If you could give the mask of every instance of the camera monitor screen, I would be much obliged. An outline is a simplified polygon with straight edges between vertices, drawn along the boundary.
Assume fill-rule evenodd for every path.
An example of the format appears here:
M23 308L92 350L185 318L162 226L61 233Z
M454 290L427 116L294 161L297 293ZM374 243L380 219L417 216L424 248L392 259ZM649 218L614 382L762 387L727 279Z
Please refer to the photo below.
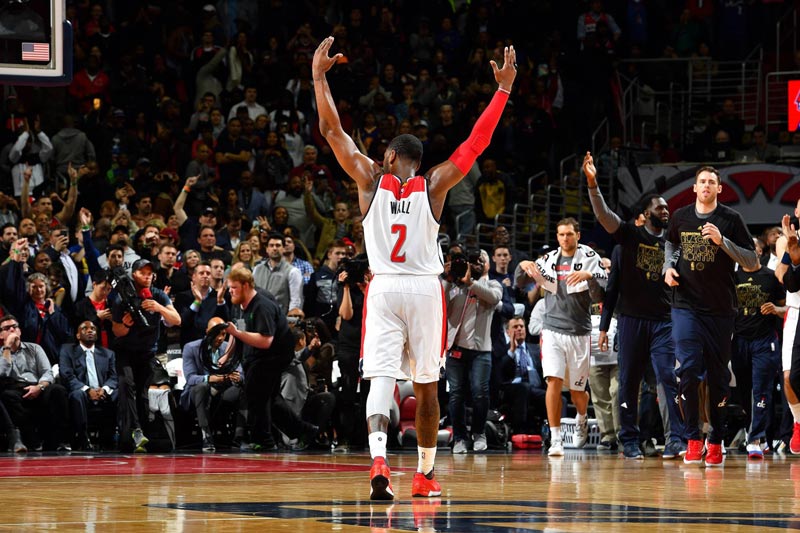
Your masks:
M0 0L0 80L22 84L51 84L68 83L71 78L72 35L70 26L65 20L65 0Z
M788 119L788 131L796 131L800 130L800 80L792 80L787 83L788 111L787 115Z

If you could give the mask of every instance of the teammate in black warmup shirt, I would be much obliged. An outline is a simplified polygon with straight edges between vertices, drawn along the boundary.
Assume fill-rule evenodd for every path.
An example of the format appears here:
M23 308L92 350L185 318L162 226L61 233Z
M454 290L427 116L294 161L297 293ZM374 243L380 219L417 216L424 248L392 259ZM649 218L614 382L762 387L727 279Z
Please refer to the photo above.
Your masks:
M781 354L778 333L780 323L776 318L785 315L785 291L774 275L774 271L759 263L754 272L740 268L736 273L736 289L739 307L736 319L731 361L738 389L743 391L742 401L752 420L748 433L747 451L750 458L761 459L767 446L766 431L769 421L769 407L772 403L772 388L774 380L781 366ZM745 395L752 389L750 400Z
M699 414L698 388L704 372L707 380L711 430L709 437L705 466L721 466L723 461L721 445L724 425L724 410L729 394L727 366L731 356L731 341L737 308L734 264L739 263L743 268L754 269L758 263L752 239L740 214L734 210L718 203L717 198L722 189L719 172L712 167L702 167L697 172L693 189L696 194L696 203L675 211L668 227L664 267L665 283L673 289L672 316L676 358L681 365L677 372L679 379L679 399L684 417L685 435L688 442L684 463L701 463L703 453L703 445L698 424Z
M608 208L597 185L595 168L591 154L587 152L583 165L593 210L598 220L622 246L619 298L617 305L619 350L619 395L621 426L620 437L625 458L634 459L644 458L640 449L640 433L637 421L640 383L645 372L649 354L658 382L663 386L666 397L672 400L677 396L677 383L675 375L675 355L670 314L670 290L662 282L661 270L664 262L664 245L669 217L669 209L665 200L657 194L647 195L641 203L646 225L640 227L631 222L624 222ZM671 431L662 457L673 458L686 451L686 444L683 438L683 422L677 405L670 400L667 404Z

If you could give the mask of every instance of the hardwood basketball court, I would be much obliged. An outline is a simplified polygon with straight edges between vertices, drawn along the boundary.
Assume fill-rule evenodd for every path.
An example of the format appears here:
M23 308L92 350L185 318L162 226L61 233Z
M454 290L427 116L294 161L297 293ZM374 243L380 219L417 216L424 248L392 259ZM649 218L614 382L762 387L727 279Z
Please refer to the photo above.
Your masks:
M568 451L564 458L551 459L537 451L458 456L441 451L437 459L437 474L443 484L443 497L432 500L410 498L410 484L416 465L416 454L390 454L396 500L393 504L369 502L368 454L215 454L135 455L75 454L68 456L30 454L24 457L0 456L0 531L147 531L186 532L208 531L377 532L406 531L517 532L691 531L759 532L800 529L800 459L770 454L762 461L750 461L743 455L729 455L724 468L709 469L666 460L627 461L612 455L591 451Z

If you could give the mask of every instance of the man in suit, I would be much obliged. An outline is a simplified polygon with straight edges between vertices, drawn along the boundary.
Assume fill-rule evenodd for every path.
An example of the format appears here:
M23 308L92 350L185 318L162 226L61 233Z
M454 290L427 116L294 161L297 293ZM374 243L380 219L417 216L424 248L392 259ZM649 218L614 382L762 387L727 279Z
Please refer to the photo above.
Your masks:
M103 422L100 424L102 441L108 443L116 423L116 406L118 382L114 352L98 344L98 329L92 321L85 320L78 327L76 335L78 343L63 345L59 353L60 374L69 386L69 403L72 416L74 433L77 433L78 445L85 450L93 450L93 445L87 432L89 412L99 414Z
M190 289L175 295L174 305L181 317L181 344L185 346L189 343L203 338L207 329L207 325L210 319L215 316L227 319L228 315L224 300L212 286L212 271L210 262L204 260L197 264L191 278Z
M181 407L187 411L194 405L203 440L202 445L203 452L215 452L215 446L210 422L214 417L209 415L214 398L221 399L222 405L217 401L217 412L221 407L226 413L232 408L238 408L235 435L236 440L243 438L246 421L246 406L242 392L242 381L243 373L240 365L235 371L226 374L210 372L203 363L202 345L203 338L185 344L183 351L183 368L186 384L180 399ZM229 344L224 341L226 334L224 330L215 337L210 346L213 365L218 368L224 364L228 357L226 353ZM207 331L225 322L222 318L214 317L208 321Z
M525 341L526 334L524 319L520 315L508 320L506 331L508 338L508 343L505 357L501 358L501 373L503 381L503 393L505 402L511 405L512 420L511 425L513 432L526 434L537 432L533 422L533 415L543 418L547 415L545 403L546 391L542 374L540 351L537 346ZM530 406L534 406L534 412L529 414Z

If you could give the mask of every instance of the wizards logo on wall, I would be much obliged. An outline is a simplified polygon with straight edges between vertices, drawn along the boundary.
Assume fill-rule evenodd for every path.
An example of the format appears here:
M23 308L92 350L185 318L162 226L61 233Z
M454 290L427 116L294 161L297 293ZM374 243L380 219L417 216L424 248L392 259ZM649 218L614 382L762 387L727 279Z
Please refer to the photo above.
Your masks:
M787 105L788 129L790 131L795 131L800 130L800 80L792 80L787 82L787 96L788 100Z
M793 165L751 163L747 164L714 164L720 173L722 189L718 197L718 201L739 211L747 224L763 224L778 225L783 214L792 214L800 195L800 167ZM693 190L696 171L705 164L693 163L678 163L663 165L644 165L637 167L639 180L634 180L629 170L624 167L619 169L620 203L633 206L645 192L659 192L667 201L671 211L695 202L696 194Z
M345 526L369 527L374 531L452 531L478 533L507 533L523 531L548 531L555 526L560 530L568 525L590 526L598 523L621 524L665 524L686 526L735 525L738 531L760 531L766 528L779 529L797 529L800 525L797 516L785 513L699 512L659 507L552 501L467 501L428 499L390 504L373 504L361 501L331 501L196 503L154 504L149 507L228 514L284 520L311 520L341 529Z

